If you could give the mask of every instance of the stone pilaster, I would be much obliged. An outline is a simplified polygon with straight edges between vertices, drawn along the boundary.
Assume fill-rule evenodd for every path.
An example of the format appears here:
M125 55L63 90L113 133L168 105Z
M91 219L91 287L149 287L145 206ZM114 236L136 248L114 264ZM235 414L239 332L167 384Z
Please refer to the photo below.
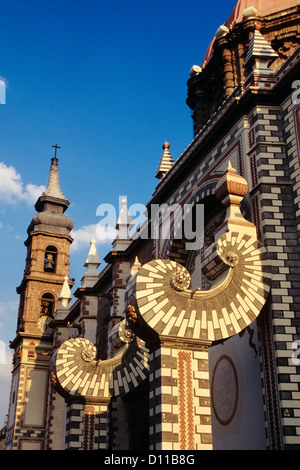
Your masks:
M101 403L82 403L70 402L67 407L67 417L66 428L65 449L68 450L106 450L107 419L108 413L108 400L105 400Z
M208 345L199 346L195 349L192 345L184 344L179 345L177 341L168 341L157 346L150 356L150 391L149 396L150 412L150 450L212 450L210 397L208 363Z

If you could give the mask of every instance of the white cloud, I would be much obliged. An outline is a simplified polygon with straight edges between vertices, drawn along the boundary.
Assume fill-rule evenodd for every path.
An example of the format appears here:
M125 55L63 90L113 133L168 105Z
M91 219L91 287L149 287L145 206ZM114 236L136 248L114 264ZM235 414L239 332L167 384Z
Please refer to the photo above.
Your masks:
M23 198L30 204L34 204L41 195L45 189L46 189L44 185L38 186L34 184L30 183L26 185L23 195Z
M76 230L72 230L71 236L73 237L74 241L71 246L71 251L78 251L89 247L91 239L95 239L96 244L98 243L102 244L112 242L116 235L116 231L112 226L105 227L100 224L89 224L91 225L84 226Z
M14 204L20 201L25 201L29 204L34 204L38 198L46 188L43 185L39 186L30 183L25 186L20 175L13 166L8 166L1 162L0 163L0 202L7 204Z
M22 198L22 183L21 176L16 172L15 168L11 166L7 167L4 163L0 162L0 200L9 204L13 203L17 200Z

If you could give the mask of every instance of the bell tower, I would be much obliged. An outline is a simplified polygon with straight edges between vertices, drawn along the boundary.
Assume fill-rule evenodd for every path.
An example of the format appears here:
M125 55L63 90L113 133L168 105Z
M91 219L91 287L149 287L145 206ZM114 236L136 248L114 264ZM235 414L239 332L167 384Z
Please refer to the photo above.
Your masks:
M16 335L15 339L11 343L11 348L14 349L12 379L6 442L6 449L16 450L29 449L37 450L44 448L47 417L47 401L49 377L49 365L51 360L53 331L51 324L65 278L69 273L69 249L73 240L69 233L73 227L73 221L64 214L70 203L62 193L59 182L58 161L56 154L58 146L55 146L55 155L51 162L48 184L47 188L38 199L35 205L36 212L27 230L28 237L25 243L27 254L23 279L17 290L20 297Z

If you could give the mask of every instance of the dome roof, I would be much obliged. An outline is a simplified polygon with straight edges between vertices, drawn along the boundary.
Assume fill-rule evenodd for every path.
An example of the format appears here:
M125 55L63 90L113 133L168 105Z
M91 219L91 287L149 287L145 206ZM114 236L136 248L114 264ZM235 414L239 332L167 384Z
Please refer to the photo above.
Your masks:
M281 11L297 6L299 6L299 0L238 0L231 14L227 20L224 24L229 30L233 28L239 22L243 21L243 14L244 10L248 8L253 7L257 10L257 16L262 17ZM213 44L215 40L215 36L208 48L203 61L202 68L208 63L211 58L213 54Z
M277 12L291 8L299 5L299 0L239 0L233 10L225 25L230 29L237 23L243 20L243 11L247 8L252 7L256 8L258 16L263 17Z

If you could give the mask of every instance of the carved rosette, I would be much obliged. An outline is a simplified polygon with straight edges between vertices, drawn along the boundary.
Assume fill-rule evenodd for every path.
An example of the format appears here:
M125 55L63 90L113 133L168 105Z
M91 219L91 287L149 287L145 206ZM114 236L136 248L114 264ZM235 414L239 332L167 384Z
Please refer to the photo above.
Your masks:
M178 270L173 274L172 275L170 281L171 285L175 290L179 291L183 291L189 288L191 280L191 278L189 272L184 268L179 265L180 266Z
M89 363L96 359L96 356L97 352L96 348L92 343L88 342L86 344L85 342L85 347L82 349L81 356L84 361L88 363Z

